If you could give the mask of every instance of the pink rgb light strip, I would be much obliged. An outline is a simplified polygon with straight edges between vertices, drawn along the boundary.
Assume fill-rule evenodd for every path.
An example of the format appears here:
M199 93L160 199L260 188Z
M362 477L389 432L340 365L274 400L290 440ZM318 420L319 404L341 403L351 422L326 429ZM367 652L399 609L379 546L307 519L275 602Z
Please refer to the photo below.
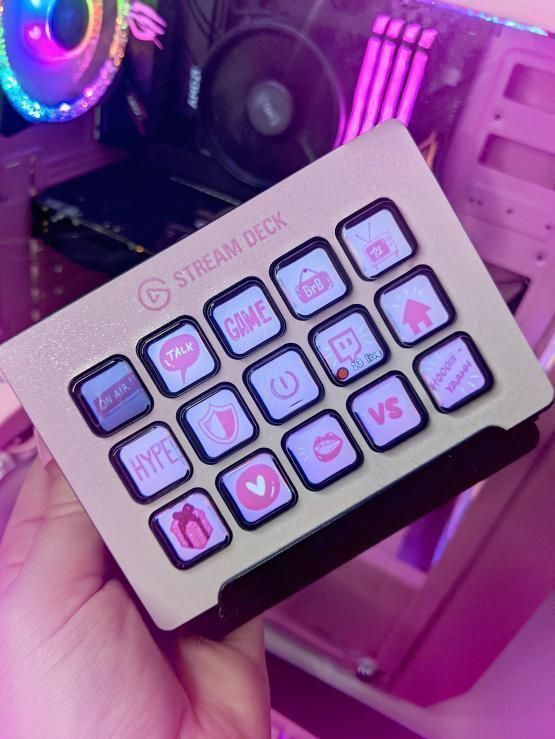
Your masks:
M343 142L347 142L378 123L394 117L408 125L423 80L429 52L437 36L437 30L429 28L424 30L419 24L405 24L404 20L397 18L393 19L385 15L379 15L374 21L360 70L354 94L351 112Z

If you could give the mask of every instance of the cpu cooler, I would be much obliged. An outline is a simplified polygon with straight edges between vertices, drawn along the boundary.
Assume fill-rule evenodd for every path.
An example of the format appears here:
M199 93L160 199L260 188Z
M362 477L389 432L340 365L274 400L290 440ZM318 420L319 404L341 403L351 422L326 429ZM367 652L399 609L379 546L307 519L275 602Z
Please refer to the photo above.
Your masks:
M53 122L64 121L83 115L98 102L107 90L120 67L128 40L129 0L0 0L0 82L5 98L0 109L4 133L15 132L22 127L8 107L7 102L24 119L31 122Z

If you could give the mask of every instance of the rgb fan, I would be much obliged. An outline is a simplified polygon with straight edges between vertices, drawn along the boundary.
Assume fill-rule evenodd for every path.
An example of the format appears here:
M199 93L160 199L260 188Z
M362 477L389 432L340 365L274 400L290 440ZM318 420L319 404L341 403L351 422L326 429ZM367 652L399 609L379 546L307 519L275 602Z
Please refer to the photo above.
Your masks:
M121 63L127 42L128 28L129 0L0 0L0 83L6 96L17 111L25 118L32 121L56 122L74 118L86 112L99 100L109 86Z

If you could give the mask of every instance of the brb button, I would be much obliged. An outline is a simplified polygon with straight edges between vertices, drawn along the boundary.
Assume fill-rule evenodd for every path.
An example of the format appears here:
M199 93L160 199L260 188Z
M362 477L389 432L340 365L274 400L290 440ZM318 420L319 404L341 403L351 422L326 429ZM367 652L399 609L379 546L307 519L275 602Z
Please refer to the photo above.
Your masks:
M426 411L407 380L400 372L392 372L353 395L349 400L349 409L371 447L378 451L384 451L398 444L427 426L428 417Z
M447 412L455 410L489 389L493 383L493 378L474 343L467 335L459 334L444 341L418 357L415 363L416 370L438 409Z
M350 290L350 283L347 277L328 243L322 240L317 240L297 249L276 262L272 267L272 275L278 288L295 316L302 319L307 318L342 299Z
M206 308L206 314L227 352L232 356L237 358L244 357L282 334L285 328L285 324L277 308L262 283L253 278L240 285L233 287L210 302Z

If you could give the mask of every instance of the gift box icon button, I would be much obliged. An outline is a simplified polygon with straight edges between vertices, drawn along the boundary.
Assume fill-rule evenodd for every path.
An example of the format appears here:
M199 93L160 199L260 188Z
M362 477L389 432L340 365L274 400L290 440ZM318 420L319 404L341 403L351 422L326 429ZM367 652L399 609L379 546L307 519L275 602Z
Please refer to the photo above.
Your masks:
M186 502L181 511L173 511L173 522L171 526L171 530L182 546L197 549L204 549L208 543L213 530L213 528L203 510L194 507L190 504Z

